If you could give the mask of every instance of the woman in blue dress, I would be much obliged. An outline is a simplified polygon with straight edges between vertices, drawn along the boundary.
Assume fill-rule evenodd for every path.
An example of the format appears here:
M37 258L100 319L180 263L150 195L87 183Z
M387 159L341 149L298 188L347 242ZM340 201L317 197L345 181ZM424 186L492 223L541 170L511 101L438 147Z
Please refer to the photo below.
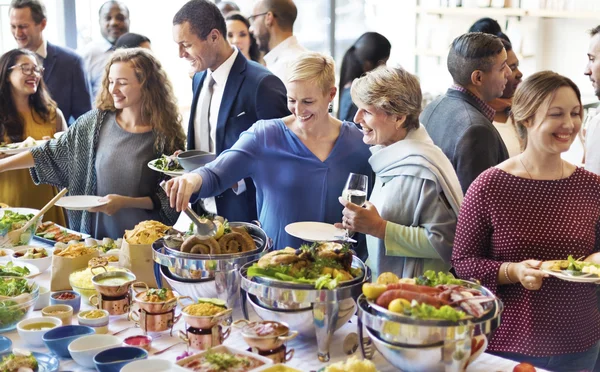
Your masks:
M332 223L339 221L343 209L338 200L350 172L371 175L368 146L362 142L362 134L353 123L340 121L329 114L328 109L336 94L333 58L317 53L306 53L288 67L288 80L286 84L289 109L292 115L279 119L259 121L243 134L232 148L224 152L213 162L181 177L171 179L166 186L172 207L180 211L185 208L190 200L218 195L240 179L251 177L256 185L259 219L267 235L273 239L277 250L288 246L298 248L302 241L287 235L284 229L287 224L300 221L314 221Z

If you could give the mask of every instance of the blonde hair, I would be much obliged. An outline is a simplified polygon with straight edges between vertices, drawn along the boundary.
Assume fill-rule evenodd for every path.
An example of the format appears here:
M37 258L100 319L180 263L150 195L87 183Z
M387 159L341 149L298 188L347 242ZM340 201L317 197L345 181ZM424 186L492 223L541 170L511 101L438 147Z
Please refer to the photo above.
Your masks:
M417 129L419 126L419 116L422 110L422 94L418 78L414 75L408 72L399 66L395 68L385 66L381 66L353 81L351 88L351 94L352 100L361 102L367 105L371 105L385 112L389 115L402 116L406 116L406 119L402 126L408 130Z
M581 119L583 115L583 109L581 101L581 94L576 84L568 78L552 71L542 71L532 75L523 81L517 89L513 98L510 116L515 125L521 141L522 151L527 146L527 129L525 122L529 120L534 120L536 113L540 111L543 106L547 110L558 89L562 87L569 87L574 91L581 107L580 114Z
M162 152L170 154L179 149L184 149L185 143L185 136L182 126L182 118L179 112L176 99L170 82L160 63L151 52L143 48L133 48L129 49L119 49L114 52L106 65L102 81L102 87L96 99L96 105L98 109L108 111L117 111L112 95L109 90L109 73L112 65L119 62L127 62L134 69L135 75L141 86L141 112L143 121L151 124L155 135L155 148L158 152ZM161 149L161 144L164 144L164 149Z
M287 72L287 82L304 81L308 81L313 82L322 89L323 93L325 94L329 93L330 89L335 86L335 64L332 57L316 52L306 52L299 56L298 58L288 65Z

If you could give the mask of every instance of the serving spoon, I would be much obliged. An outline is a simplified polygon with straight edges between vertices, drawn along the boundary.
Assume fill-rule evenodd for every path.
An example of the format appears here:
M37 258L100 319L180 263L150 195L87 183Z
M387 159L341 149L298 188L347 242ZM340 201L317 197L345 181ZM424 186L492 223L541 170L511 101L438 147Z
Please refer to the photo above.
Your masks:
M185 213L197 227L197 235L209 237L216 235L217 229L216 225L212 221L208 219L201 219L188 205L184 211ZM160 185L166 193L166 182L162 181Z

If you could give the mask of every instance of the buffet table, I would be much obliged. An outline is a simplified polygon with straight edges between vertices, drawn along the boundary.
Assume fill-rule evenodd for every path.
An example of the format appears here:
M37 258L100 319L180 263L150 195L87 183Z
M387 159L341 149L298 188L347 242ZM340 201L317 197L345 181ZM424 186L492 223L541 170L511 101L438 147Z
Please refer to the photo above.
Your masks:
M297 338L288 342L287 347L295 350L294 356L288 365L303 371L315 371L327 365L318 361L317 356L317 346L315 340ZM182 320L174 326L173 337L169 336L168 332L149 334L154 338L149 358L163 359L173 361L186 350L186 345L181 344L156 357L151 355L155 351L160 350L180 341L176 335L180 329L185 328ZM517 363L484 353L467 369L468 372L485 371L506 371L510 372ZM356 332L356 320L354 316L350 322L342 327L335 333L331 347L331 363L346 360L349 356L345 354L342 348L344 338L350 333ZM113 333L132 326L133 322L128 321L125 315L121 316L110 317L109 332ZM23 343L16 330L3 334L13 341L13 347L23 348L48 354L47 348L33 348ZM240 332L234 328L224 344L233 348L242 349L248 348L241 336ZM76 364L73 360L60 358L60 371L95 371L92 369L86 369ZM387 362L379 353L375 353L373 360L380 372L397 370ZM34 278L39 285L49 287L50 277L50 269ZM143 334L139 328L131 328L119 334L118 337L123 339L129 336ZM242 318L241 310L237 309L233 315L235 320ZM41 311L35 311L29 316L34 317L41 316ZM82 302L81 311L92 308ZM258 319L256 314L250 309L250 318ZM360 356L360 351L356 351L354 355ZM72 324L77 324L76 315Z

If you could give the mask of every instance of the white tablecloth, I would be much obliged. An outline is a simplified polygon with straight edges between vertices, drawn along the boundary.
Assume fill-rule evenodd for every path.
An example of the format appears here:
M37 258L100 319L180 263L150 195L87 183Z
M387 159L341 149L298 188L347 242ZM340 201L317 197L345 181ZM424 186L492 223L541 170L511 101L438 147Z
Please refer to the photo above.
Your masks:
M287 364L303 371L318 370L327 364L318 362L316 341L297 338L288 342L288 349L292 347L295 351L293 359ZM468 372L511 371L517 363L484 353L468 368ZM356 332L356 321L354 317L350 322L338 330L335 334L330 348L331 362L346 360L348 356L342 350L343 341L346 335L352 332ZM170 337L168 332L150 334L154 339L151 353L164 348L181 340L176 337ZM115 316L110 318L109 332L113 333L132 325L125 316ZM229 338L223 343L228 346L239 349L248 349L238 330L234 328ZM13 341L13 346L46 353L50 352L45 348L33 348L23 343L16 330L3 334ZM95 371L80 366L70 359L60 359L60 371ZM186 346L182 344L158 356L149 356L153 358L158 358L173 361L185 350ZM373 360L380 372L397 371L380 354L376 353ZM49 287L50 269L33 279L40 285ZM122 340L126 337L143 333L139 328L132 328L118 335ZM181 320L174 328L174 335L185 326ZM241 319L241 311L237 311L234 315L234 319ZM30 316L41 316L41 311L34 311ZM82 303L81 310L89 309L90 307ZM75 316L72 324L78 324ZM354 354L360 357L360 350ZM255 314L251 313L251 318L256 318Z

